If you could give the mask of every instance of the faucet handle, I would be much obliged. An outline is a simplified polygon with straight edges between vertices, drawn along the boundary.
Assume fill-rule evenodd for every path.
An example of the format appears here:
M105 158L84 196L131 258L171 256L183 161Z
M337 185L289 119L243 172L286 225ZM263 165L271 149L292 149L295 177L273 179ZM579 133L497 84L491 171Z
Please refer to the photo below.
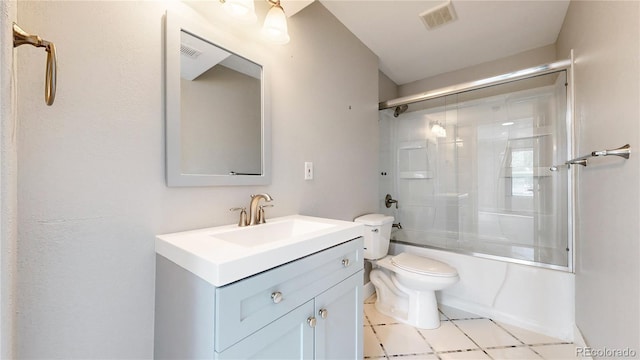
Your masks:
M241 227L247 226L247 219L246 208L244 207L238 207L234 208L231 208L230 211L240 211L240 217L239 221L238 226Z
M266 207L272 207L275 205L260 205L259 207L257 223L259 224L263 224L266 223L266 219L264 209Z

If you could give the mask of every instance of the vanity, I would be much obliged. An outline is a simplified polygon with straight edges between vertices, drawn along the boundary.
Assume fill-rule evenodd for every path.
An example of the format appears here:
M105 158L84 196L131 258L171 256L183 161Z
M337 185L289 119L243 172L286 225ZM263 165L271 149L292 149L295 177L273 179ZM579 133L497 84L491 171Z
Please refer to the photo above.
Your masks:
M363 355L363 312L362 308L363 262L363 227L357 223L297 215L271 219L265 224L242 227L231 225L157 236L156 251L155 358L205 359L361 359Z
M257 197L250 205L251 221L246 221L242 207L239 225L230 225L156 236L156 290L154 358L174 359L361 359L363 355L363 225L358 223L296 215L271 219L264 223L264 216ZM228 36L198 17L166 11L164 31L165 59L166 175L169 187L269 185L271 177L271 128L269 90L269 68L260 47L249 46L240 48L237 39Z

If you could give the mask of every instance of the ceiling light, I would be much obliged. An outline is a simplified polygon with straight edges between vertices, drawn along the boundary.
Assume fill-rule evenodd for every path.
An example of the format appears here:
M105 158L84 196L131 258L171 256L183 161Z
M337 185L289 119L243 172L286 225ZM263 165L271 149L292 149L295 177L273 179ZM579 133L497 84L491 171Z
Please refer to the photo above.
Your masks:
M514 125L514 122L505 122L500 125L504 126L509 126Z
M286 16L279 0L265 0L272 5L266 16L262 29L263 36L271 43L282 45L287 44L290 40ZM257 20L253 0L218 0L223 4L223 8L234 18L245 24L255 23Z

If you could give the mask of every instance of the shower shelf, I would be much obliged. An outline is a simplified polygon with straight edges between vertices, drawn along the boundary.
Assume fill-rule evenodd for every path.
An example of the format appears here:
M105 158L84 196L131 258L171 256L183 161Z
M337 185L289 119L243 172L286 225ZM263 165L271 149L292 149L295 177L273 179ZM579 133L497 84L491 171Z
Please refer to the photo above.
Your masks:
M550 172L549 167L534 167L532 173L524 174L526 173L520 174L514 174L513 171L514 168L508 168L505 168L505 172L503 176L501 176L505 178L520 177L546 177L551 176Z
M416 141L409 141L401 142L398 147L398 156L399 178L402 179L409 179L414 180L429 179L433 178L433 172L431 168L429 159L430 155L429 148L429 140L418 140Z
M431 171L401 171L399 174L400 179L432 179L433 177L433 172Z

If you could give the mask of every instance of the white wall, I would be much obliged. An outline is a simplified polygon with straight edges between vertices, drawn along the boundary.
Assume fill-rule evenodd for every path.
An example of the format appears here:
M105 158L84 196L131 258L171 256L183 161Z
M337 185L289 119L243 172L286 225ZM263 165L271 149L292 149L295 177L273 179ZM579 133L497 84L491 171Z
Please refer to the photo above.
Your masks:
M465 68L419 80L399 86L399 96L407 96L448 86L481 79L506 73L538 65L556 61L556 55L555 46L552 44L527 51L504 58L493 61L483 63Z
M640 353L640 261L640 215L639 196L640 160L636 149L640 146L640 111L638 103L640 96L640 3L636 1L571 1L557 44L558 56L566 56L574 48L576 60L575 68L576 118L578 129L578 154L596 150L613 148L628 143L633 147L630 160L607 158L589 160L589 167L578 169L578 206L576 252L576 322L588 345L596 349L631 348Z
M101 2L27 1L18 3L18 20L24 28L56 43L58 54L58 95L53 107L45 107L42 97L45 54L41 49L26 49L18 54L19 175L18 222L17 357L27 358L151 358L153 346L154 269L154 235L237 222L237 213L229 213L228 208L248 204L251 193L268 192L276 199L267 216L297 213L349 220L362 213L377 210L378 129L377 124L378 59L317 2L289 19L291 43L283 47L262 45L247 41L246 46L263 47L272 68L273 170L272 186L258 187L166 188L164 177L164 133L162 79L162 17L167 6L182 9L181 2ZM246 38L242 31L220 18L218 1L198 4L209 8L207 16L224 32ZM315 180L303 181L303 161L314 161Z
M17 174L15 128L15 90L13 79L14 49L7 44L12 44L12 26L17 17L17 3L12 1L1 1L0 6L0 33L2 37L0 41L3 45L0 50L0 162L2 166L0 170L0 317L0 359L7 359L14 358L15 293L16 263L17 231L16 221L17 213Z
M398 97L398 85L393 82L388 76L381 71L379 71L379 102L390 100L394 99Z

